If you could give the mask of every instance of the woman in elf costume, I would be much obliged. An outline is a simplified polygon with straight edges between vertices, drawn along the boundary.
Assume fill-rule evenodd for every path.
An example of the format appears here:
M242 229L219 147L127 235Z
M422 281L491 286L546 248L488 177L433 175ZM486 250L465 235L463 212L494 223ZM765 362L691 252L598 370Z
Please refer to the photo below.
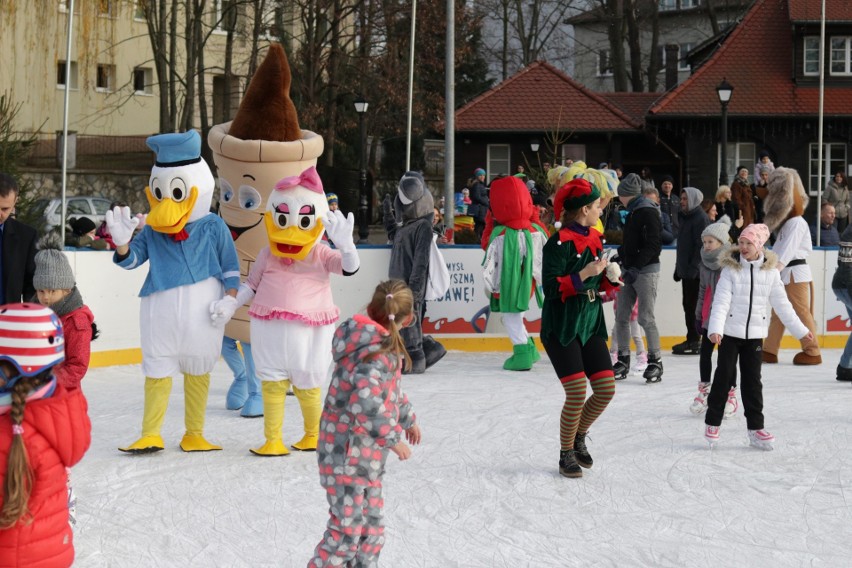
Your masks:
M561 186L555 195L554 204L558 232L544 245L542 274L545 299L542 314L541 339L563 387L566 396L560 419L560 474L566 477L582 477L581 467L590 468L594 463L586 448L585 437L590 427L607 406L614 395L614 375L607 345L607 335L602 306L603 302L612 299L619 286L617 265L609 263L604 255L600 233L593 229L601 214L599 188L578 177ZM593 394L586 400L586 378L591 384Z
M486 252L483 269L485 287L490 297L490 311L502 313L502 320L513 346L513 355L504 362L503 368L507 370L523 371L530 370L534 362L541 358L533 340L528 334L524 325L524 314L529 308L530 298L534 291L538 306L542 306L541 277L542 249L548 235L547 231L541 226L537 208L533 204L528 188L521 179L513 176L495 179L490 188L491 207L487 215L482 245Z

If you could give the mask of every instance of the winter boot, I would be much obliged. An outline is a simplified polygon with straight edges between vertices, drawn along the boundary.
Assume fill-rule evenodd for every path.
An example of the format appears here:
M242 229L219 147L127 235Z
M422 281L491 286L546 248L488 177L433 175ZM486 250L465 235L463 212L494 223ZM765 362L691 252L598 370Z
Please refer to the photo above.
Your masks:
M728 418L734 414L738 408L738 402L736 396L736 390L734 386L729 391L724 411L724 418Z
M619 355L617 362L613 365L614 379L618 381L626 379L630 368L630 355Z
M181 449L186 452L221 450L221 446L210 443L203 436L210 378L209 374L199 375L184 374L185 412L185 424L186 432L180 444Z
M767 451L772 451L774 448L775 437L770 433L764 429L754 430L748 429L748 437L750 446Z
M656 355L657 356L649 356L648 365L643 374L643 376L646 380L646 384L657 383L661 381L663 373L663 365L660 356Z
M264 408L264 433L266 440L263 446L249 450L254 454L261 456L284 456L290 453L282 440L282 430L285 412L285 403L286 393L289 387L289 381L283 380L281 381L264 381L261 386Z
M518 345L513 345L513 355L506 360L503 365L503 370L524 371L531 370L533 363L530 343L525 343Z
M235 377L227 392L226 399L226 410L237 410L243 407L248 397L247 381L244 376L242 377Z
M439 361L446 355L447 351L445 347L431 336L429 335L423 335L423 349L425 357L425 363L426 369L428 369Z
M244 404L240 413L241 417L253 418L263 416L263 401L260 380L253 372L247 372L247 388L248 396Z
M704 435L705 439L712 448L720 439L720 427L718 426L706 425Z
M646 351L641 352L637 353L635 366L634 364L633 369L633 373L637 375L641 374L646 370L648 363L648 355Z
M698 393L695 397L690 407L690 411L694 414L698 415L706 411L707 405L707 398L709 394L711 383L709 382L699 382L698 389Z
M559 470L560 475L570 478L579 478L583 476L582 470L575 458L576 451L573 449L562 451L560 451Z
M574 443L575 457L576 462L583 468L591 468L593 464L593 460L587 449L586 440L587 432L585 433L577 432Z
M848 368L838 365L836 372L836 381L852 381L852 368Z
M172 385L172 377L156 379L146 377L142 428L142 437L131 445L118 449L124 452L138 454L151 453L164 450L164 443L160 433L168 404Z
M672 350L673 354L678 355L696 355L700 354L700 341L685 341L681 343L673 346Z
M318 438L322 408L321 388L301 389L294 387L294 392L299 402L303 417L304 429L305 434L301 440L290 447L300 451L316 451L318 443Z
M530 347L530 351L532 356L532 362L534 363L540 360L541 358L540 354L533 338L529 338L528 343Z

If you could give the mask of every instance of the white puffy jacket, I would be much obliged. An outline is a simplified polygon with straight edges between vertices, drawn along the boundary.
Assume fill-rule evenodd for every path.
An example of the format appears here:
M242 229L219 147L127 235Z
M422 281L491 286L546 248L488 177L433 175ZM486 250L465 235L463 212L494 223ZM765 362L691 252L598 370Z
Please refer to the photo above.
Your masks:
M713 299L708 331L708 336L716 334L744 339L760 339L767 337L772 308L793 336L799 339L808 334L809 330L799 319L788 299L777 268L777 256L770 251L765 251L756 261L748 261L741 257L735 246L722 256L722 270Z

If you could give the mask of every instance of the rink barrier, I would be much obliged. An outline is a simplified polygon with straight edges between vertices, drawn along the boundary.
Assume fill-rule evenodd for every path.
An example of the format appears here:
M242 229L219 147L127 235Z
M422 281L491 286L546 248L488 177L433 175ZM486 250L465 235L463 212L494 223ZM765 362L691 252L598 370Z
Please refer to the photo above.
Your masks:
M92 310L102 335L92 345L91 367L137 364L142 360L139 345L139 293L147 273L147 264L131 272L115 266L110 252L90 251L66 251L84 300ZM477 352L494 351L512 352L498 314L486 315L488 303L483 289L481 267L483 252L476 246L440 247L450 272L451 286L444 299L428 302L424 328L450 350ZM830 284L837 262L837 249L821 249L813 250L809 261L814 277L815 298L814 315L817 327L817 340L823 348L843 348L850 330L845 307L834 297ZM343 320L362 310L378 282L386 279L391 247L383 245L358 246L361 268L355 275L348 277L332 276L333 294ZM656 315L662 348L667 351L684 339L685 325L681 304L681 286L670 278L674 271L675 251L672 247L662 251ZM535 307L527 313L528 328L535 337L540 329L540 309ZM794 349L799 347L799 341L785 335L781 348ZM613 318L611 304L606 304L605 313L608 329L612 330Z

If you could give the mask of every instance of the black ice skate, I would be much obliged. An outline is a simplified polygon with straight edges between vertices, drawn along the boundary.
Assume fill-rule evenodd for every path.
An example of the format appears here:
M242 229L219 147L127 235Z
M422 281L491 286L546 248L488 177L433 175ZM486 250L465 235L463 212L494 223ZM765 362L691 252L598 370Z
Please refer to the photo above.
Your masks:
M673 354L678 355L696 355L700 354L700 348L701 344L700 341L685 341L681 343L673 346L672 350Z
M614 379L617 381L626 379L630 369L630 355L619 355L617 360L613 367L614 375Z
M646 384L651 384L660 382L663 374L663 365L660 356L649 356L648 365L643 375L646 380Z

